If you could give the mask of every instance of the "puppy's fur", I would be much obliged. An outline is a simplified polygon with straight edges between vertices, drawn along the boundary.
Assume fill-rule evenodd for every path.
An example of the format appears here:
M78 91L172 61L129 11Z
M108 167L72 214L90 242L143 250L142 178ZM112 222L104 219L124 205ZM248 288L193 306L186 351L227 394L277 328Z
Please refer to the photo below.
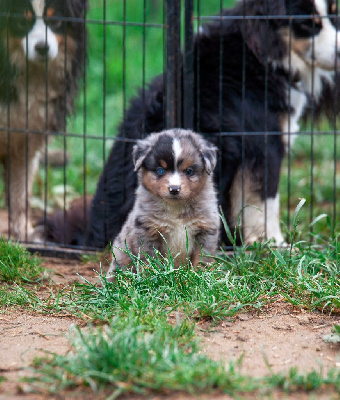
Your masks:
M64 131L66 118L72 109L78 79L84 63L85 51L85 33L84 24L73 19L83 18L86 10L86 0L51 0L2 0L0 4L0 162L4 164L6 187L6 193L10 214L10 233L13 238L23 240L36 240L29 216L29 203L32 193L33 179L38 167L39 153L46 143L46 133Z
M169 249L175 258L174 262L176 267L185 262L189 259L194 266L198 265L205 253L215 255L217 249L220 229L220 221L216 194L213 183L212 172L216 164L217 149L193 132L175 129L153 134L143 140L138 141L133 150L133 160L135 168L138 173L138 185L134 206L113 245L114 257L110 268L109 275L113 273L117 267L125 267L131 262L131 258L123 251L127 248L135 255L146 253L150 254L157 249L162 255L167 255Z
M334 80L335 66L339 64L340 37L334 26L337 9L335 1L329 0L240 0L233 9L225 10L223 15L227 17L238 16L238 18L224 18L203 26L195 39L194 124L194 131L205 133L209 139L220 146L220 161L216 176L222 208L231 228L236 224L239 214L243 213L243 237L246 244L265 237L276 239L277 244L283 242L279 221L279 200L278 189L281 163L287 148L292 144L294 133L298 132L300 119L310 111L310 106L321 112L324 104L331 112L335 108L329 104L335 99ZM117 235L133 205L137 179L133 173L132 150L132 141L152 132L159 132L165 128L164 75L154 78L147 90L133 100L120 127L118 138L113 147L99 182L91 208L90 220L86 241L88 246L103 247ZM224 135L216 139L220 131ZM255 18L243 18L244 15ZM266 132L275 134L262 135Z

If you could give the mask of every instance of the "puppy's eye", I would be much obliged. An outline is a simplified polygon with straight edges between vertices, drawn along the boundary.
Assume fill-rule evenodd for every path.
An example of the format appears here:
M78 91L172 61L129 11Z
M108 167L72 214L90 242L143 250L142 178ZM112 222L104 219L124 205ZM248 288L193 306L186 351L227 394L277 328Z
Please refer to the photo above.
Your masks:
M47 19L46 21L46 25L50 27L53 31L57 30L61 27L62 23L62 21L55 18L53 19Z
M55 9L52 7L50 7L46 9L45 14L45 21L46 25L50 27L50 29L54 30L54 31L59 29L60 28L62 24L62 20L55 14Z
M194 170L194 169L190 167L186 169L185 168L184 172L188 177L193 176L195 171Z
M10 23L11 31L16 34L21 36L25 34L31 30L33 26L33 22L34 22L32 18L21 17L17 16L19 17L14 17L12 18Z
M165 169L161 167L158 167L156 170L156 174L159 176L163 176L165 173Z

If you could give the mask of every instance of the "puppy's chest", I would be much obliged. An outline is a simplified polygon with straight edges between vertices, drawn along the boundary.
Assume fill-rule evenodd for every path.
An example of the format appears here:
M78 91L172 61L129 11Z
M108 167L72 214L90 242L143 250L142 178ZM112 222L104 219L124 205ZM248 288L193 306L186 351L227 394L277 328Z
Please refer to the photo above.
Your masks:
M20 76L15 80L14 84L17 94L17 99L9 104L0 103L0 124L1 128L5 128L9 126L10 130L17 129L28 129L42 131L55 128L55 105L54 100L63 95L63 83L59 80L50 79L47 83L44 79L33 76L31 80L27 80L25 76Z
M161 234L163 235L166 242L162 241L163 250L166 250L166 245L168 246L173 254L181 253L181 255L189 255L192 253L195 243L197 235L202 231L202 227L205 222L198 218L192 218L190 219L186 218L174 217L170 215L169 218L158 220L156 226Z
M299 121L302 116L308 100L305 92L300 87L296 87L291 86L287 88L287 94L286 92L288 106L291 110L289 114L284 117L282 129L284 133L283 138L284 145L286 146L286 150L288 150L289 145L292 145L296 138L300 128Z

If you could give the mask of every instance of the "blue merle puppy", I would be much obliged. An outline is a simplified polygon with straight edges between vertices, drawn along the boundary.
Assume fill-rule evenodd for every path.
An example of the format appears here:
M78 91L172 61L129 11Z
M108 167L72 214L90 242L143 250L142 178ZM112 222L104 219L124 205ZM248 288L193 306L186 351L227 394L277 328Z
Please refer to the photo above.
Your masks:
M127 247L134 255L150 254L156 250L164 255L168 255L168 247L174 257L175 268L189 260L195 267L202 261L206 261L205 254L215 255L218 245L220 229L220 220L216 192L214 186L212 174L216 164L217 156L217 149L197 134L187 130L174 129L153 134L144 139L137 142L133 149L133 158L135 169L138 173L138 184L134 206L120 232L114 241L113 246L114 255L108 275L112 275L118 267L123 268L131 264L131 258L125 251Z

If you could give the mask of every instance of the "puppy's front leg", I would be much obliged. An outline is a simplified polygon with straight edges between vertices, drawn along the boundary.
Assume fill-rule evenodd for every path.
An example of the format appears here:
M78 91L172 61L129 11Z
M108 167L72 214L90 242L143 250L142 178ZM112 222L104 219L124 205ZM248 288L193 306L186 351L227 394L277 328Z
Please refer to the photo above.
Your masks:
M5 179L8 179L6 187L9 193L8 205L9 209L9 219L10 235L15 239L25 241L35 240L34 233L30 218L30 201L32 194L33 181L38 165L38 157L34 156L26 162L26 157L23 149L18 149L15 154L11 154L9 170L9 180L7 171L5 171Z
M206 256L208 254L214 256L216 253L218 247L219 235L219 228L214 229L206 230L197 235L194 248L190 258L191 263L195 267L201 262L205 263L209 263L213 260L211 258Z
M260 194L263 190L262 183L253 176L252 172L246 169L243 173L243 177L241 168L236 175L230 189L230 218L232 225L237 226L240 218L242 228L243 240L245 244L252 244L257 241L262 241L266 239L274 239L278 245L284 242L280 227L279 214L279 196L277 192L273 197L262 198Z

